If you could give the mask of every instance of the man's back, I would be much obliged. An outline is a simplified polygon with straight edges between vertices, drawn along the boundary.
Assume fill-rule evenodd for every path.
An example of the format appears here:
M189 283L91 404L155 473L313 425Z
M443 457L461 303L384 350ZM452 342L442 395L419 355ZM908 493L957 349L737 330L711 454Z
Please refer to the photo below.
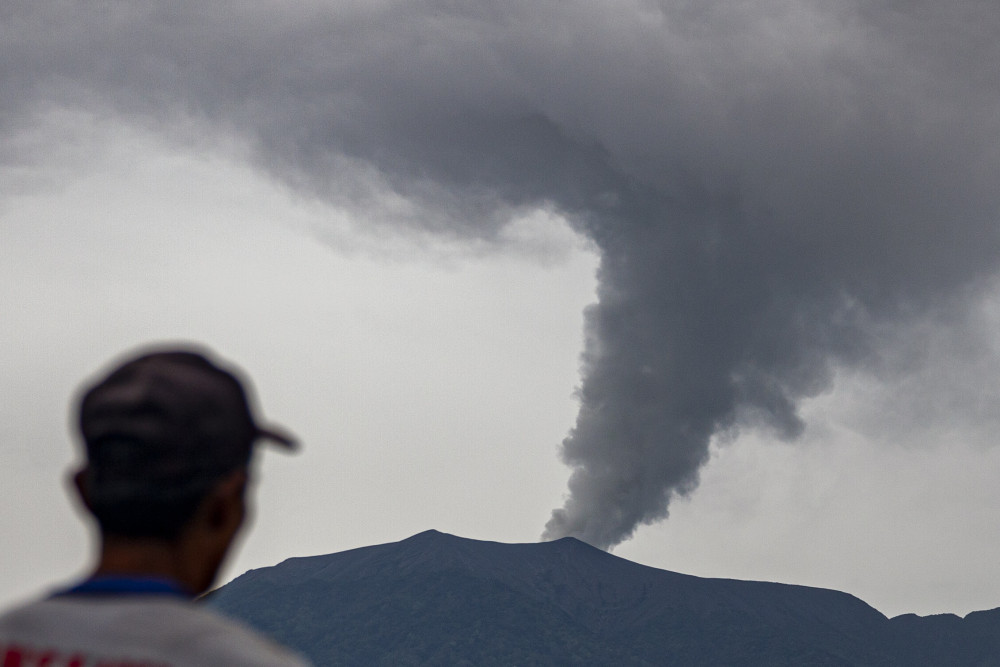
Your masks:
M194 602L170 595L138 595L125 596L85 595L62 595L31 603L0 616L0 664L4 667L125 667L212 666L231 665L297 667L307 664L289 651L262 638L232 621L223 618Z

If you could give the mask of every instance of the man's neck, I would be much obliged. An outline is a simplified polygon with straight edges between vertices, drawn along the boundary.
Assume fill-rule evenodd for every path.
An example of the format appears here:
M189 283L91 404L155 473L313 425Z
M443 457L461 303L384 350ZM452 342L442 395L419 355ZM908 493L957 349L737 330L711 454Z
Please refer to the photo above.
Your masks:
M185 557L185 549L183 544L154 539L121 538L111 536L102 539L100 557L93 575L98 577L113 576L142 577L170 580L192 594L197 594L207 588L206 579L211 580L197 562Z

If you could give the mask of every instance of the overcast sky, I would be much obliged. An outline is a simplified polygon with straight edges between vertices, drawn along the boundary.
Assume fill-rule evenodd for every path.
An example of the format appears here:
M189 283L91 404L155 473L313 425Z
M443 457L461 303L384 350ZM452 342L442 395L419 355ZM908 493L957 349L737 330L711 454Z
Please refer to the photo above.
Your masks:
M69 503L64 480L77 455L68 423L75 388L116 354L148 341L197 340L243 367L253 379L265 414L299 434L305 445L299 456L263 455L255 522L224 577L284 559L397 540L428 528L507 543L574 535L635 561L691 574L800 583L846 590L888 614L958 612L1000 606L997 535L1000 326L999 49L1000 10L988 2L695 2L425 2L258 3L5 3L0 12L0 188L2 333L0 528L6 536L0 600L12 600L83 572L90 561L86 530Z

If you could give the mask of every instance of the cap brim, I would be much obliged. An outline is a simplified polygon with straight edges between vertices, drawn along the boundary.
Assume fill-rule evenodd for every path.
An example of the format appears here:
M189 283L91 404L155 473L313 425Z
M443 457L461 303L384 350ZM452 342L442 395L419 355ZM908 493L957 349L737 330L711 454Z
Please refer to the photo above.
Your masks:
M272 425L267 427L262 427L258 426L256 430L256 440L263 440L271 442L289 450L295 450L299 448L299 443L292 435Z

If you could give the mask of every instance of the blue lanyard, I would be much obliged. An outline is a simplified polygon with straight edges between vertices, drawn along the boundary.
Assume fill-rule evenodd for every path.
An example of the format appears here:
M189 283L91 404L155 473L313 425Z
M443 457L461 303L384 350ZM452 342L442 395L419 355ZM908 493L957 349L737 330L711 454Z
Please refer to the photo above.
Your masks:
M54 596L99 595L166 595L190 599L192 595L176 582L170 579L150 577L113 575L100 575L88 579L68 589L58 592Z

